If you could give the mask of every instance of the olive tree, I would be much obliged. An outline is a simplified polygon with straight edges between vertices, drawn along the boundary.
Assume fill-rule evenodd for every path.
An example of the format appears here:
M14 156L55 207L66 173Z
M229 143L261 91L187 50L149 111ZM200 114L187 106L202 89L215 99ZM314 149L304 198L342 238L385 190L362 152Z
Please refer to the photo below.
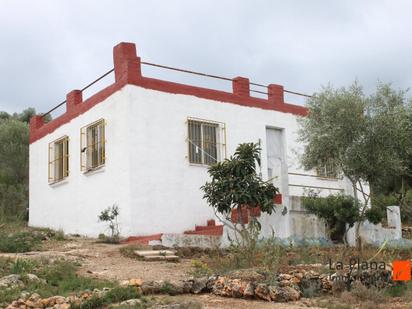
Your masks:
M29 132L27 124L15 119L6 119L0 120L0 216L4 218L7 217L13 217L23 215L28 205L28 174Z
M349 87L337 89L328 86L308 100L309 115L300 120L300 139L305 145L302 163L307 170L323 166L327 164L332 164L351 182L356 203L359 209L359 220L356 226L356 240L358 248L360 247L359 227L365 216L372 191L369 195L364 184L373 185L388 177L408 172L408 162L407 158L411 153L411 141L407 137L408 115L410 115L410 105L406 97L405 91L394 91L390 85L379 83L375 93L369 96L365 95L360 85L356 82Z
M20 113L10 114L6 112L0 111L0 220L25 217L28 205L28 182L29 160L29 127L28 123L30 119L35 113L34 108L29 108Z

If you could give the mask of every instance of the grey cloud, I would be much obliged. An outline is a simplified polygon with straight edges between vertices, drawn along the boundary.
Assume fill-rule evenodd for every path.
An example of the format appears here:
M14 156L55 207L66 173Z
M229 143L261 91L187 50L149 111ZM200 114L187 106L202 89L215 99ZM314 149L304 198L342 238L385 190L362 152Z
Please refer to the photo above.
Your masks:
M393 82L395 87L406 88L412 84L411 62L412 42L409 38L412 21L409 15L412 5L409 1L324 1L320 0L304 1L151 1L117 1L43 0L37 1L3 0L0 5L0 110L19 111L31 105L39 111L45 111L63 100L66 93L73 89L82 87L112 67L112 47L120 41L134 41L143 60L231 77L245 76L256 82L283 84L286 89L309 93L319 90L321 86L330 82L336 86L348 85L357 77L369 92L378 80ZM144 68L145 74L208 86L228 89L230 85ZM289 101L301 103L302 99L289 97Z

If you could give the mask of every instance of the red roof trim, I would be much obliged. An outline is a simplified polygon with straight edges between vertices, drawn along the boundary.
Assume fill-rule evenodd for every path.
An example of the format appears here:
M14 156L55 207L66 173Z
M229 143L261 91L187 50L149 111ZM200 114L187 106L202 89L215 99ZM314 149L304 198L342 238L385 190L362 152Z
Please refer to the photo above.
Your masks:
M278 111L303 116L307 116L307 108L300 106L287 103L276 104L276 103L271 104L265 99L247 96L241 96L228 92L193 86L189 85L176 83L152 78L142 77L140 81L135 85L145 88L169 93L178 94L191 95L206 99L208 99L216 101L232 103L245 106Z
M233 93L166 81L142 76L140 68L140 58L137 57L135 44L129 43L120 43L114 48L115 82L92 96L88 99L82 102L81 92L77 91L70 92L67 96L66 113L46 124L43 123L42 117L38 115L33 117L30 122L30 143L32 143L57 129L59 127L87 111L97 104L101 102L128 84L134 85L148 89L169 93L198 96L196 97L222 102L226 102L236 104L243 106L272 110L302 116L306 116L308 112L306 107L285 103L283 99L283 87L279 85L270 85L268 89L269 94L267 99L258 98L250 96L249 85L249 80L245 78L240 77L233 79Z
M42 125L37 128L33 128L33 122L38 121L41 116L36 116L31 119L30 124L30 144L41 138L51 133L61 126L69 122L73 119L84 113L99 103L103 101L117 91L121 89L124 86L119 84L115 83L100 91L86 100L80 104L75 106L71 110L47 123Z

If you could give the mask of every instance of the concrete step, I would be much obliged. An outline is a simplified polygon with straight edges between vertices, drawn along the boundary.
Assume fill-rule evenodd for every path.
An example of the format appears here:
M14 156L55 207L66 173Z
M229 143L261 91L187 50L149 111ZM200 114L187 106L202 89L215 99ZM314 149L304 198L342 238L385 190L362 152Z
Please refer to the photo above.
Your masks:
M145 256L144 255L143 260L150 261L162 261L175 262L179 261L179 257L174 255L162 256L163 255L159 255L155 256Z
M135 250L134 253L139 256L141 257L156 256L173 256L175 255L175 251L167 250L144 250L146 251L139 250Z

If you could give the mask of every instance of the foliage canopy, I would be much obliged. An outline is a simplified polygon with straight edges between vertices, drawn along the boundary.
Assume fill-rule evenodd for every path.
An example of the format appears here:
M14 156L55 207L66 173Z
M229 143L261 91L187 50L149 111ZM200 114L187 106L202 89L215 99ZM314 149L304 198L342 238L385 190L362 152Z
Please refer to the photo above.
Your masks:
M363 221L367 215L376 223L382 216L383 211L376 208L369 210L367 206L372 195L377 193L373 191L383 186L387 180L395 177L411 175L412 142L410 138L412 131L412 110L410 101L406 97L406 91L393 89L390 84L378 83L376 90L372 95L365 95L360 85L356 82L349 87L337 89L328 86L308 100L309 116L300 120L301 127L299 132L300 140L305 146L302 162L306 169L318 168L331 163L345 176L349 179L352 184L355 201L359 209L359 216L358 221ZM365 183L369 184L372 190L369 194L365 188ZM361 195L361 206L358 202L358 191ZM359 242L359 224L357 230L357 239Z
M250 207L254 207L259 206L262 212L270 214L274 211L274 205L273 200L275 196L279 191L272 183L271 180L265 182L258 175L256 169L256 162L260 167L260 148L258 144L252 143L245 143L238 146L233 156L223 161L213 165L207 170L212 179L200 188L204 191L204 197L211 207L215 208L218 213L226 215L230 213L233 208L237 208L244 204Z
M5 112L0 112L0 218L20 218L25 217L28 206L28 170L29 148L29 128L28 123L31 117L36 111L32 108L28 108L19 114L15 113L11 115Z

